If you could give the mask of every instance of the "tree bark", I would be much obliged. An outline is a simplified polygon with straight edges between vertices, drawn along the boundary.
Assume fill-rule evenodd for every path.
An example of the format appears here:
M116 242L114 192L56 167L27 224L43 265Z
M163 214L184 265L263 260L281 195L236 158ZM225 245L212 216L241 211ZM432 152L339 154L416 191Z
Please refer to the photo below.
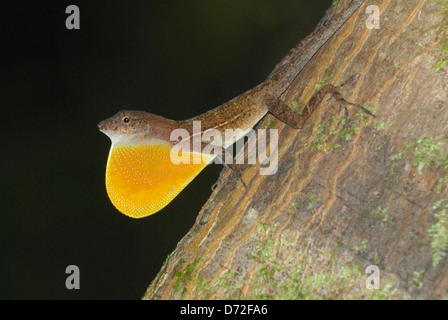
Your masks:
M384 0L365 3L312 59L281 98L293 107L303 105L326 84L335 85L346 100L363 106L374 112L375 118L353 105L342 103L329 94L301 130L294 130L269 115L257 127L279 129L279 155L278 172L271 176L259 175L259 165L245 167L243 178L247 186L246 190L235 173L227 170L212 195L199 214L195 224L166 261L144 295L144 299L434 299L448 298L448 265L446 255L448 240L448 0ZM366 7L373 4L380 8L380 29L368 29ZM365 270L370 264L379 267L379 289L367 288L366 281L371 279ZM349 1L339 1L331 10L344 10ZM358 79L342 86L349 79Z

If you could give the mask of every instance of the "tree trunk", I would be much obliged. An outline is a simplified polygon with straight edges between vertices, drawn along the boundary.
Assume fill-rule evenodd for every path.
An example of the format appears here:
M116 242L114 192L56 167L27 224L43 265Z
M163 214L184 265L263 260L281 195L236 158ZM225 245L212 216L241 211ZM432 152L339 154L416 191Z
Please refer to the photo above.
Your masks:
M327 83L338 86L338 90L347 101L361 105L374 112L375 118L356 106L340 102L330 95L317 108L301 130L295 130L268 115L257 127L279 129L279 155L278 172L273 176L259 174L259 165L245 167L243 175L247 191L234 172L227 170L212 195L199 214L195 224L169 257L145 294L144 299L373 299L448 298L448 265L446 255L448 239L448 0L384 0L365 3L309 62L282 98L293 106L303 105ZM380 12L380 29L368 29L366 23L370 13L366 13L367 5L378 5ZM367 288L367 282L374 284L365 269L371 265L379 267L379 289ZM348 1L337 1L333 10L344 10ZM357 80L340 86L356 76Z

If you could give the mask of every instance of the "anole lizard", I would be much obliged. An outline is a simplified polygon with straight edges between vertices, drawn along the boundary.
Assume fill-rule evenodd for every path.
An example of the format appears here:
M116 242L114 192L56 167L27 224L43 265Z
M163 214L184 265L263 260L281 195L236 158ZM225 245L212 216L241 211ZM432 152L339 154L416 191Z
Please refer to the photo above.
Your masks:
M177 128L186 129L191 137L193 133L193 121L201 121L201 132L213 128L223 133L227 129L240 129L243 133L250 129L269 112L282 121L294 128L300 128L312 113L316 104L308 103L300 114L286 105L280 98L303 68L314 55L352 15L362 4L365 0L353 0L345 11L324 19L314 31L297 45L276 67L269 77L258 86L211 110L191 119L180 121L170 120L157 115L141 111L122 111L114 116L99 123L98 128L110 138L112 142L106 169L106 188L110 199L116 208L124 214L134 218L140 218L158 212L174 199L197 175L207 165L214 159L213 155L202 154L202 161L197 164L173 164L170 158L171 149L177 142L170 141L170 133ZM230 142L225 148L234 142Z

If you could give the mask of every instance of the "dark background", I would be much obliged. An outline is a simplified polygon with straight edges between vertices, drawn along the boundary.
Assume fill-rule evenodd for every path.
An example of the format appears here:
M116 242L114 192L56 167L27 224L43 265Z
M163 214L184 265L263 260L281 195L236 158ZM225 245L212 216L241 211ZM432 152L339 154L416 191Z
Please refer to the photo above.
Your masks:
M139 299L161 267L164 260L193 224L198 213L211 193L211 187L218 178L222 165L210 165L167 207L160 212L144 219L134 220L123 215L114 208L107 197L104 179L106 162L110 145L109 139L97 130L96 124L122 109L143 110L174 119L187 119L212 108L261 83L285 54L313 29L332 1L288 0L90 1L26 1L2 2L0 21L2 55L0 77L1 128L0 281L0 299ZM81 290L67 290L65 286L65 268L72 264L78 265L81 275ZM71 3L80 8L81 30L67 30L65 26L65 9Z

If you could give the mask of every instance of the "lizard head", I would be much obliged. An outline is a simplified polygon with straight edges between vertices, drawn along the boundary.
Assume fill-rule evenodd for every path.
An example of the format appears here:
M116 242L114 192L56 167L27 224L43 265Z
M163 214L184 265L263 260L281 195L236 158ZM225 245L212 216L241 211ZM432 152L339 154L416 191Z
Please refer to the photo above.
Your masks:
M124 110L119 112L115 115L103 121L98 124L98 129L105 134L111 139L113 144L123 145L124 144L129 145L145 143L156 140L169 141L170 132L177 127L176 122L153 114L142 111L134 111Z

